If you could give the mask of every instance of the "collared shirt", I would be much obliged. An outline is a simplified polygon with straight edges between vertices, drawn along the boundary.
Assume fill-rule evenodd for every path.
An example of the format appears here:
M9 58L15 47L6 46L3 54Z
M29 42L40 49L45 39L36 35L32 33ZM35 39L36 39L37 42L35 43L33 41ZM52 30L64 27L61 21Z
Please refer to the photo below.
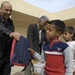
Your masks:
M43 46L43 50L45 51L43 51L45 54L46 56L44 61L44 58L36 52L35 51L33 56L35 56L33 57L39 60L41 62L47 61L46 62L46 64L44 69L47 75L73 75L74 69L73 65L74 67L73 61L73 57L74 57L72 53L73 49L72 51L72 48L65 43L61 41L57 40L59 41L54 41L54 43L50 49L50 45L52 44L48 43L45 43Z
M42 29L39 28L39 24L37 22L39 33L39 45L41 42L41 35Z

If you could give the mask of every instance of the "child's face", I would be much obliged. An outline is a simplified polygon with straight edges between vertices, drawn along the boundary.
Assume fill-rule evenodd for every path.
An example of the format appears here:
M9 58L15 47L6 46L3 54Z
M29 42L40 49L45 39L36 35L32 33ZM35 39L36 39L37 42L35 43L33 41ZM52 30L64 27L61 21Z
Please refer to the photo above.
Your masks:
M63 33L63 37L65 41L72 41L73 34L70 33L66 31Z
M57 31L55 27L55 25L51 25L49 24L47 25L46 26L46 38L49 40L54 40L54 39L59 37L60 33L60 32Z

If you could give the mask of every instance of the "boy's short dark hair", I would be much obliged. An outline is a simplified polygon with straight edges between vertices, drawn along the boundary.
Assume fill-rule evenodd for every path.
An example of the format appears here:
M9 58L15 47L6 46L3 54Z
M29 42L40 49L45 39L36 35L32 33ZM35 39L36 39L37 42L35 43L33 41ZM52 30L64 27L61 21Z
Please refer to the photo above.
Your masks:
M69 32L70 34L74 34L74 27L70 26L66 26L65 29L65 31Z
M73 34L72 40L75 40L75 32L74 27L70 26L66 26L65 29L65 31L70 32L68 33Z
M65 23L63 21L59 20L53 20L48 22L49 24L57 26L56 27L57 31L61 31L61 33L63 33L65 29Z

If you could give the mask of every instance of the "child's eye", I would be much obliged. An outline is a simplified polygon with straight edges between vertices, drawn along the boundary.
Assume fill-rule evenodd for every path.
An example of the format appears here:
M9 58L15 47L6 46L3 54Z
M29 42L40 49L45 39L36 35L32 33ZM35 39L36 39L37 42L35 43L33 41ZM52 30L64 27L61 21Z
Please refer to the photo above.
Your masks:
M51 30L49 29L47 29L46 32L51 32Z
M67 35L67 33L64 33L64 35Z
M46 31L48 32L50 32L53 31L49 28L48 27Z
M63 33L66 35L68 33Z
M53 31L50 29L49 29L48 28L49 32Z

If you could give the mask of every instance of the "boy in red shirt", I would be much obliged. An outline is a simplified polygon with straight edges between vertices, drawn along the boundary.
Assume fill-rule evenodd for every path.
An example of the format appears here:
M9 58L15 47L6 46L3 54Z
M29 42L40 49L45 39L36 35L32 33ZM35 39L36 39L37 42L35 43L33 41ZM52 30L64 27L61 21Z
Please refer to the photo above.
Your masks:
M71 55L72 50L69 46L69 45L61 41L60 40L59 38L64 31L65 29L65 25L63 21L59 20L54 20L50 21L48 25L46 27L46 39L49 41L47 42L43 45L43 50L45 54L45 60L46 64L44 70L45 74L43 75L73 75L73 70L74 72L73 65L73 58L72 60L73 56L74 55ZM44 61L44 58L40 56L37 52L34 52L30 47L29 49L35 58L37 58L40 62Z

